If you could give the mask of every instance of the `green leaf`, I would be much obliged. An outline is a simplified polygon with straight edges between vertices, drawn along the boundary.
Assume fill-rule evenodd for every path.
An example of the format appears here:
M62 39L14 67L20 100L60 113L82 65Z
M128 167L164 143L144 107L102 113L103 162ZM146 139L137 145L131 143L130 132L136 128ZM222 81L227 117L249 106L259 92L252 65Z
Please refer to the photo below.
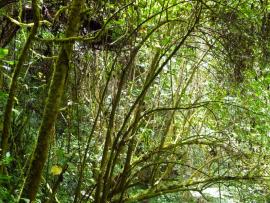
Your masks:
M14 116L17 116L21 113L16 109L12 108L12 112L16 115Z
M5 182L10 180L11 178L11 176L1 175L0 176L0 182Z
M0 59L7 55L8 53L8 49L0 48Z
M2 61L10 65L14 65L15 63L15 61L12 61L4 60Z

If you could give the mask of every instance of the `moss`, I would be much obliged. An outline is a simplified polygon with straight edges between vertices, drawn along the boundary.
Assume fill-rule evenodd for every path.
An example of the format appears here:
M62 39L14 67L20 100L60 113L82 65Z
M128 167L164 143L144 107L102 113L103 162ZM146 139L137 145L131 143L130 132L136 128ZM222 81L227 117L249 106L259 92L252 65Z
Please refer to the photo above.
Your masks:
M27 39L19 56L18 61L15 67L12 77L11 85L9 90L9 94L7 102L5 109L2 138L1 147L2 151L1 152L1 159L3 158L6 153L8 149L8 138L9 140L11 118L13 105L14 103L14 98L16 93L17 85L17 81L22 68L27 56L27 53L36 34L38 30L39 24L39 18L40 14L37 2L37 0L32 0L34 15L34 22L35 22ZM1 172L3 168L4 167L1 167Z
M69 67L69 58L72 52L73 45L74 41L69 43L63 44L59 54L58 59L54 68L54 71L49 90L49 92L45 108L44 110L42 122L39 131L37 143L31 162L29 171L23 190L22 197L25 198L30 199L31 202L35 200L36 195L41 181L42 171L44 166L47 159L51 133L53 129L57 116L63 94L66 76L67 76ZM73 0L70 13L68 24L66 32L66 37L71 37L76 35L79 29L80 21L80 15L78 15L84 2L83 0Z

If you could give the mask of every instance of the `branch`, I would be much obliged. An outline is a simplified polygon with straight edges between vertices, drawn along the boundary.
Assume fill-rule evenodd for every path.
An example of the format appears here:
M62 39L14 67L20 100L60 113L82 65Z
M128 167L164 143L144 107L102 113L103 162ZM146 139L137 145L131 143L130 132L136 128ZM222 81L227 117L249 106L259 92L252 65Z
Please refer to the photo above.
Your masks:
M203 180L194 181L190 183L182 184L174 184L156 189L149 189L142 193L129 198L125 198L123 202L128 203L135 202L147 199L161 195L178 192L181 191L199 191L199 189L198 188L200 184L206 184L213 183L237 181L263 181L261 180L269 181L269 177L267 176L225 176L221 177L215 177ZM117 200L112 201L117 203ZM195 188L192 187L196 186L195 187Z

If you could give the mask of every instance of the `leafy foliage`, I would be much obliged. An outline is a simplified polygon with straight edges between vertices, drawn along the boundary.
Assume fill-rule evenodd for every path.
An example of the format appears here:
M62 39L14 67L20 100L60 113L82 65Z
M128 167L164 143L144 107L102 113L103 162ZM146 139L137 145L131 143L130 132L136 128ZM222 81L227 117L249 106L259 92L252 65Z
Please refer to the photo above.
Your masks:
M78 36L66 37L65 32L70 6L66 1L43 1L40 26L32 45L27 51L19 76L15 81L18 85L15 93L8 145L8 157L2 157L0 181L4 183L0 190L2 201L20 198L25 178L31 179L27 172L31 166L32 154L40 142L37 136L44 115L43 111L57 64L63 65L69 73L65 75L65 90L58 112L58 117L51 130L48 157L43 173L37 201L46 202L201 202L261 202L269 200L269 158L270 154L269 91L270 75L269 56L270 22L268 1L180 1L169 0L150 1L141 0L132 2L120 1L86 1L81 12L81 22ZM9 87L14 77L11 70L18 64L20 52L27 42L33 16L28 16L27 20L20 20L20 14L27 7L19 2L11 3L19 9L13 12L7 4L3 6L5 13L18 21L19 25L13 32L1 31L1 43L10 41L5 47L0 49L0 63L1 67L0 82L0 104L2 110L8 103ZM74 43L72 55L65 60L58 56L70 42ZM3 121L4 113L1 109L0 114ZM3 19L1 27L8 23ZM30 15L33 9L29 4Z

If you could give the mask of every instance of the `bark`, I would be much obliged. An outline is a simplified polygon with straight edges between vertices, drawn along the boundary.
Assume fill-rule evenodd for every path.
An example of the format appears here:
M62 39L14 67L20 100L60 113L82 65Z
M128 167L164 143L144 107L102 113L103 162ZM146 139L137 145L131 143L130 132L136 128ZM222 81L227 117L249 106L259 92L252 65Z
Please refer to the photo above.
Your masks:
M8 22L4 24L4 26L1 25L2 31L0 34L1 35L0 40L0 47L3 48L7 46L11 41L16 34L17 32L20 28L20 27L10 22L10 20L6 18L6 19L4 20ZM30 39L32 39L31 37Z
M14 98L16 93L17 85L17 80L21 71L23 64L26 59L28 50L30 48L32 41L34 38L38 30L39 22L39 10L37 2L37 0L33 0L32 3L34 14L34 25L32 28L23 48L19 56L19 58L14 70L12 77L11 85L9 90L9 94L7 102L5 109L2 135L1 144L1 159L3 159L8 149L8 143L10 131L10 126L12 114L12 110L14 102ZM3 168L3 166L2 165L1 168L1 172Z
M30 167L22 193L22 197L28 199L32 202L34 201L41 181L42 171L48 156L49 145L50 141L50 137L51 131L55 123L60 105L64 89L65 80L68 73L69 63L69 58L71 54L74 42L70 42L62 45L55 67L52 79L46 104L43 115L43 119L40 128L38 136L37 144L31 161ZM74 36L78 33L80 22L80 13L81 9L84 4L84 0L73 0L72 3L68 23L66 33L66 37L70 37Z

